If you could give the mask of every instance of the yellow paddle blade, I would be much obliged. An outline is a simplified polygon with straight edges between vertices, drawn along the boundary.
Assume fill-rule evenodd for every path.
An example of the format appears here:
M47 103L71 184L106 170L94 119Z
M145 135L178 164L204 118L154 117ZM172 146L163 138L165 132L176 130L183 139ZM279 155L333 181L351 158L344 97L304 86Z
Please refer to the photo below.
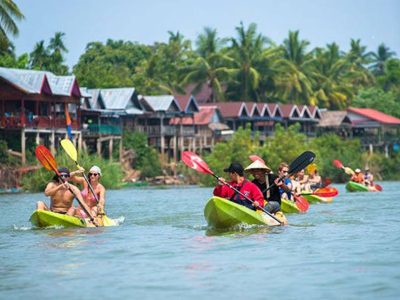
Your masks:
M112 219L111 219L105 215L102 217L103 225L104 226L115 226L118 224Z
M64 139L61 141L61 145L69 157L75 162L77 161L77 151L73 143L68 139Z
M345 173L349 175L353 175L354 173L354 172L351 168L347 167L344 167L344 169Z

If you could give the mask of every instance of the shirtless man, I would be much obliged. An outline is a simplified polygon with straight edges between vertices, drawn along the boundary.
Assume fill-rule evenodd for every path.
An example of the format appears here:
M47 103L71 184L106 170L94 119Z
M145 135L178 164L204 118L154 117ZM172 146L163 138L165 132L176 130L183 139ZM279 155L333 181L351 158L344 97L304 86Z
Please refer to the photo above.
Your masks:
M88 211L90 211L82 197L78 188L67 181L70 179L70 173L68 169L69 168L61 167L57 169L61 176L55 175L52 181L48 183L44 192L46 196L50 197L50 210L44 202L40 201L37 202L37 209L44 210L49 210L56 213L65 214L72 216L75 214L75 209L73 206L73 201L76 196L82 205L83 204ZM60 182L61 178L64 182Z

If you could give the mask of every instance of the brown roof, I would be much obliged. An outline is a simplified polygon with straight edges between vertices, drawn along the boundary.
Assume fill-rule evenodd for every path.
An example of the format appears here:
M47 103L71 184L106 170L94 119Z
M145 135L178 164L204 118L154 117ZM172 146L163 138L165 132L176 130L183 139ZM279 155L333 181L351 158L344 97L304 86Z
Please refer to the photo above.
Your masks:
M193 118L191 117L183 117L182 119L177 117L170 119L169 124L172 125L179 125L182 121L182 125L207 125L213 123L213 116L218 113L218 108L215 106L201 106L199 112L194 114Z
M295 104L279 104L279 106L282 112L282 117L287 118L292 118L296 110L298 113L300 118L300 112L298 108Z
M230 118L239 117L243 115L244 115L248 116L249 114L245 105L244 102L224 102L222 103L218 103L212 104L217 107L218 107L221 113L224 118Z
M318 125L316 126L323 127L339 127L344 124L346 123L350 123L350 121L347 117L347 112L345 111L321 111L321 118Z

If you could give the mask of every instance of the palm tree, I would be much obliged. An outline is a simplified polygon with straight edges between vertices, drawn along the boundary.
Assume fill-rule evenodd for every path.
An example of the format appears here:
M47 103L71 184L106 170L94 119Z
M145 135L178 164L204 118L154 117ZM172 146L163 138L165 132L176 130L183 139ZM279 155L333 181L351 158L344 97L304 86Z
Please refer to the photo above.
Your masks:
M372 72L375 76L383 75L384 73L384 68L385 62L394 57L397 54L393 51L390 51L389 47L386 47L384 43L380 44L376 53L371 53L372 59L372 65L369 67Z
M294 31L296 32L289 31L289 37L285 39L283 45L285 62L284 60L285 75L279 80L278 85L280 90L279 93L284 102L290 102L316 105L315 100L312 96L313 92L312 88L312 84L310 80L310 71L313 61L312 53L308 53L306 49L309 44L309 42L305 40L299 40L299 31Z
M15 3L11 0L0 0L0 52L8 48L9 40L8 34L11 34L13 36L17 36L19 32L18 28L15 22L15 20L21 21L20 20L24 19L24 16Z
M223 64L231 59L220 51L225 41L217 37L217 30L206 27L203 33L198 36L196 43L198 56L194 58L193 63L183 68L181 72L184 77L182 81L183 86L189 83L195 83L194 93L200 90L204 83L212 90L211 100L212 102L223 101L223 90L221 80L226 77L230 70Z
M31 68L38 69L45 69L48 67L49 63L49 55L48 50L45 46L44 44L44 40L41 41L36 43L33 50L30 54L30 61L29 63Z
M257 66L260 61L261 55L265 49L264 46L271 41L262 35L257 33L257 25L252 22L246 30L242 21L239 26L235 28L237 33L237 38L231 38L230 56L232 57L233 66L231 69L231 73L235 75L236 79L233 85L233 91L240 100L258 100L256 91L259 86L261 76Z
M56 32L53 38L51 38L49 44L48 48L54 52L65 53L69 52L68 51L64 43L63 39L65 35L65 33L61 32Z
M364 86L373 82L374 80L373 76L365 66L371 62L371 57L372 53L367 51L367 47L361 45L360 39L357 40L351 39L350 50L347 55L347 59L351 64L351 71L349 74L349 79L355 87L360 87Z

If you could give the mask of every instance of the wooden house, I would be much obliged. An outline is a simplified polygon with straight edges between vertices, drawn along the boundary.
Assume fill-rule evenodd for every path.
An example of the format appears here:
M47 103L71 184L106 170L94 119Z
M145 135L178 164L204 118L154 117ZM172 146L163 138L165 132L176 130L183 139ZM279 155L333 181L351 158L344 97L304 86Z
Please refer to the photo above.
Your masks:
M26 160L26 144L28 139L37 144L41 143L50 147L53 152L58 145L60 140L67 136L67 121L66 116L69 114L71 121L72 134L80 147L82 140L80 118L80 101L81 95L78 83L74 76L57 76L49 72L30 70L0 68L0 132L3 140L12 141L19 140L15 149L19 154L23 164Z

